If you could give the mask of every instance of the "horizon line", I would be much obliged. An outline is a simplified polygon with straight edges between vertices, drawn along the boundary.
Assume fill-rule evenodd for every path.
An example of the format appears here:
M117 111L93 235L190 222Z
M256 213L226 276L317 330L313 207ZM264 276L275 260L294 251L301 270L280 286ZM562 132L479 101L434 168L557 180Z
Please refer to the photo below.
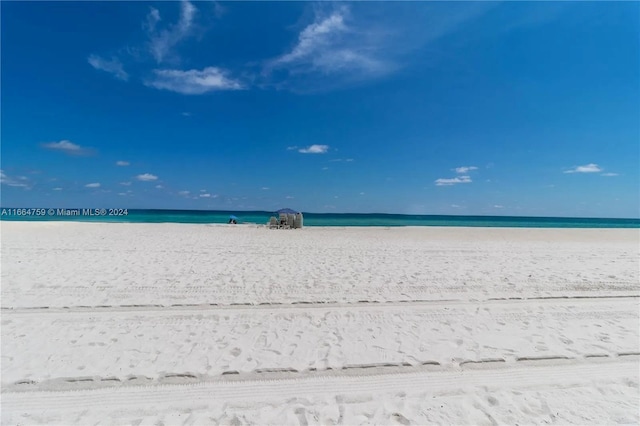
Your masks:
M298 210L303 214L318 215L375 215L398 216L419 216L442 217L461 217L503 218L505 217L514 218L551 219L568 219L619 220L625 220L640 221L640 216L636 217L602 217L580 216L538 216L522 215L476 214L441 214L425 213L421 214L399 213L375 212L315 212ZM192 209L154 208L135 208L119 207L114 209L120 210L125 209L135 211L153 211L200 212L248 213L260 213L275 214L276 210L225 210ZM0 206L0 211L6 209L43 209L43 207L6 207ZM55 207L55 209L76 210L87 209L84 207ZM92 207L88 209L94 209L97 207ZM31 217L26 214L25 217Z

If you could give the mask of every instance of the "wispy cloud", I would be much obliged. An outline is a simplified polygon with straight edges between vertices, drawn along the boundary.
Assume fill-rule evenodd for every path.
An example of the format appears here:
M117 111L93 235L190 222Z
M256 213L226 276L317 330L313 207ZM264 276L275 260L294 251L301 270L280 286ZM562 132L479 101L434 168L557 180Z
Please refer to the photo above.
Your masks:
M238 90L243 89L243 85L239 81L229 78L226 71L216 67L208 67L201 70L194 69L185 71L179 70L153 70L154 78L145 81L145 85L158 89L171 91L188 95L199 95L214 91L231 90Z
M92 54L87 59L89 64L96 69L106 72L112 75L116 78L123 81L127 81L129 77L128 73L123 70L123 65L118 58L114 57L110 59L105 59L97 55Z
M210 198L212 195L209 193L202 193L198 195L200 196L198 197L203 198Z
M613 173L609 172L608 173L604 173L600 174L603 176L610 177L612 177L620 175L617 173Z
M179 195L184 196L186 197L190 195L190 191L186 190L183 190L178 192Z
M180 10L177 22L165 24L158 9L150 7L142 26L146 34L146 42L142 45L129 45L118 50L118 56L103 57L92 53L87 59L88 63L96 69L109 73L119 80L125 81L129 80L129 75L124 69L121 59L125 56L131 57L137 62L144 62L152 58L156 64L168 64L176 65L181 61L176 51L179 45L187 39L201 35L206 29L206 25L196 24L196 18L199 14L196 6L187 0L181 0L180 5ZM163 78L172 78L161 73L151 83L159 79L158 85L162 85ZM209 15L204 14L204 20L208 21ZM218 12L210 14L212 18Z
M468 183L472 183L472 179L468 176L458 176L460 177L450 178L440 178L435 181L435 185L438 186L450 186L458 184Z
M221 4L217 1L213 1L213 13L216 18L221 18L227 11L227 9Z
M572 169L564 171L564 173L594 173L601 172L602 170L598 165L594 163L590 163L590 164L575 167Z
M341 6L327 14L316 9L314 21L308 25L299 33L297 41L290 51L266 62L263 72L264 75L270 75L276 71L283 70L291 77L307 74L316 74L324 76L340 74L351 78L372 77L382 75L393 69L393 65L381 59L376 56L377 46L373 41L372 33L368 32L363 28L357 28L349 24L350 9L346 6Z
M471 171L477 170L479 168L475 166L462 166L454 169L455 172L459 174L465 174Z
M340 158L336 159L332 159L328 161L333 162L352 162L355 160L351 158L344 159Z
M148 33L152 33L156 31L156 26L161 20L160 14L157 8L150 7L149 12L146 17L146 21L143 23L143 27Z
M142 181L154 181L158 179L158 177L152 174L148 173L144 173L137 176L136 177L137 180Z
M434 2L422 3L418 6L412 2L408 4L366 3L366 7L355 2L348 5L335 3L313 5L313 20L300 30L290 49L264 63L262 75L267 84L297 92L318 92L358 84L387 76L401 69L411 62L416 51L435 41L464 27L465 23L480 16L494 6L486 4L462 4L441 6Z
M329 146L327 145L322 145L314 144L304 148L297 149L299 153L308 154L324 154L328 152Z
M120 160L121 161L117 161L116 164L118 166L123 166L121 167L128 166L131 164L127 161L124 161Z
M162 189L165 187L162 185L156 185L155 188L158 189Z
M131 184L131 182L120 182L120 185L126 186L130 186Z
M101 184L96 182L97 183L90 183L85 185L85 187L90 188L98 188L102 185Z
M148 44L151 55L153 56L157 63L161 63L178 59L173 49L184 40L193 35L194 20L198 11L196 7L188 1L184 0L181 3L180 15L177 23L169 25L163 29L159 29L159 24L162 20L158 9L151 7L146 19L144 26L147 32L149 40Z
M64 189L60 187L56 187L52 189L54 190L52 191L61 191Z
M43 148L54 151L62 152L69 155L80 156L85 156L94 154L94 150L87 148L82 147L68 140L62 140L58 142L52 142L40 144Z
M26 189L30 189L31 185L27 178L22 176L17 178L13 178L5 174L3 170L0 170L0 184L5 185L12 187L20 187Z

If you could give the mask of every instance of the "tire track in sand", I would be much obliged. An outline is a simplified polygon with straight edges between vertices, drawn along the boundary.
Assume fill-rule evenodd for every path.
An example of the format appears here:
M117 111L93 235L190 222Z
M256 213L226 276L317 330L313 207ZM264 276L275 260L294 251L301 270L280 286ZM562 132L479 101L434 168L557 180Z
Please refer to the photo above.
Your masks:
M147 406L186 407L205 405L211 400L237 401L287 399L303 395L308 397L341 395L376 394L427 392L441 394L474 388L491 389L548 387L560 385L566 387L590 385L596 383L622 382L629 386L638 387L638 356L628 356L623 358L536 362L529 362L516 365L502 365L498 363L489 363L469 369L455 369L443 371L419 371L386 373L376 370L369 373L347 374L321 373L295 378L276 376L270 379L227 380L182 384L163 384L70 391L2 392L3 414L47 410L54 411L77 410L82 407L98 406L113 409Z

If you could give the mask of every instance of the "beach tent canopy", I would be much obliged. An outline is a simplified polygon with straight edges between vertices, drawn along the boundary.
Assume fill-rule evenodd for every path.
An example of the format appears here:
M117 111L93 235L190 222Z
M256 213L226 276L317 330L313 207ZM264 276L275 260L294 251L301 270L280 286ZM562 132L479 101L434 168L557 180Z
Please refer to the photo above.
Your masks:
M239 220L237 219L239 218L234 215L230 215L229 219L230 217L230 219Z
M277 210L276 213L279 214L296 214L300 213L300 212L293 210L289 208L282 208L284 209Z

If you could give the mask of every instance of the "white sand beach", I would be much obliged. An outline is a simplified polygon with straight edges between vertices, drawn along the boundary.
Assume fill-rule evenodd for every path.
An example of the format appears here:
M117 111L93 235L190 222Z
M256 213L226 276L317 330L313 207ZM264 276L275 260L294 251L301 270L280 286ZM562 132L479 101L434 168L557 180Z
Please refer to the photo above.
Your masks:
M640 231L635 229L435 228L307 228L296 230L270 230L263 227L214 225L39 222L1 222L1 384L2 424L399 424L638 424L640 420Z

